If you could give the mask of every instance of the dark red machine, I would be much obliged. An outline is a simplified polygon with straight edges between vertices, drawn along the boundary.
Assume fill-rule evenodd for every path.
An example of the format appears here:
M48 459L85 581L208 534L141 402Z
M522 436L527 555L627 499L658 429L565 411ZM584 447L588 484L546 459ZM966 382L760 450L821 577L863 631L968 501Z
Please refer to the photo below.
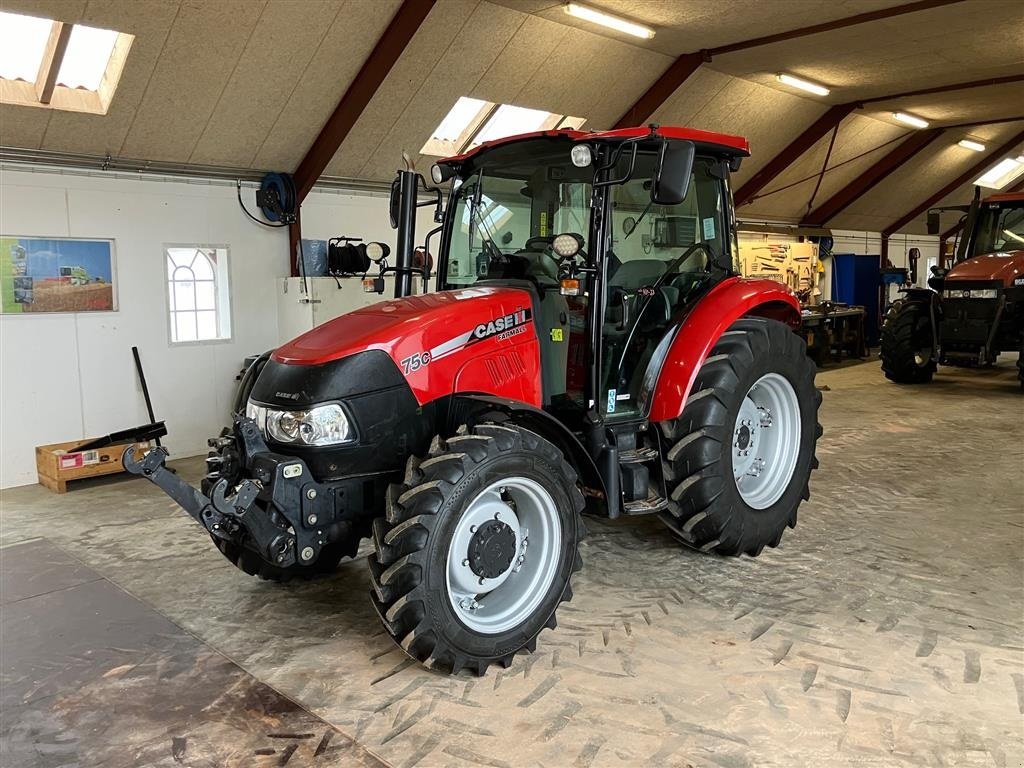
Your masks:
M927 383L931 380L939 365L978 367L993 365L1002 352L1018 352L1018 379L1024 391L1024 193L1001 193L982 198L977 187L975 199L963 212L960 225L963 233L955 244L954 264L949 269L936 265L928 287L903 290L903 297L889 309L882 331L881 347L882 369L888 379L901 384ZM929 213L929 229L933 234L939 231L939 215L942 209L935 209Z
M581 512L611 517L656 514L684 543L706 552L758 555L765 546L777 546L807 493L819 430L813 366L795 329L801 320L798 301L783 284L740 278L730 179L748 150L742 138L685 129L652 127L607 132L547 131L488 143L432 168L434 184L447 186L447 204L414 173L399 174L392 203L398 238L399 297L344 315L285 344L247 373L233 427L211 442L210 472L200 492L167 471L161 449L125 466L160 485L207 529L225 556L248 573L276 580L330 571L370 535L372 599L387 630L411 657L449 673L509 663L517 650L534 647L540 630L555 626L555 608L571 596L570 575L580 567ZM412 266L414 209L427 203L424 191L437 200L440 244L434 292L405 296L414 277L428 278L427 266Z

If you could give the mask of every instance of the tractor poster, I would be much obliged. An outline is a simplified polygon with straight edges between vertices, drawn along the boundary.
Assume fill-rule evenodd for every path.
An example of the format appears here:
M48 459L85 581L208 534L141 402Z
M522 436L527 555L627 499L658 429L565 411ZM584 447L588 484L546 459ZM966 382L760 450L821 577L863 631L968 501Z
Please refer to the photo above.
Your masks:
M112 240L16 237L0 236L0 299L3 314L112 311L117 308L114 281L114 253Z

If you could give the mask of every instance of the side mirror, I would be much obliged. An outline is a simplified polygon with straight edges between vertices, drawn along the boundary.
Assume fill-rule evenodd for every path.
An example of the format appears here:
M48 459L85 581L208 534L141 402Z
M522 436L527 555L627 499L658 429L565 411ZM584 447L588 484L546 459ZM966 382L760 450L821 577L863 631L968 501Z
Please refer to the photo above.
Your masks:
M396 176L391 185L389 201L389 212L390 224L393 229L397 229L399 216L401 187L400 182L400 177Z
M930 235L937 235L941 233L940 216L940 211L929 211L927 214L927 233Z
M670 206L679 204L686 198L693 168L695 153L695 144L689 141L666 141L662 143L652 178L651 191L651 199L654 204Z

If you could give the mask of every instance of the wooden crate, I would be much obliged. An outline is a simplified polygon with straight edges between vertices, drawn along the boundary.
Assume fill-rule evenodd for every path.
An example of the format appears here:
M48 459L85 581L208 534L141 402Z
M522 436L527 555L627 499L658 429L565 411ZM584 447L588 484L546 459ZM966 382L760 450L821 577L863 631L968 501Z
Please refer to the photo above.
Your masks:
M36 456L38 479L39 483L57 493L66 493L69 481L124 472L121 457L127 444L113 445L87 451L73 451L75 447L87 442L87 438L75 441L45 445L36 447ZM140 458L150 446L147 442L134 444L136 458Z

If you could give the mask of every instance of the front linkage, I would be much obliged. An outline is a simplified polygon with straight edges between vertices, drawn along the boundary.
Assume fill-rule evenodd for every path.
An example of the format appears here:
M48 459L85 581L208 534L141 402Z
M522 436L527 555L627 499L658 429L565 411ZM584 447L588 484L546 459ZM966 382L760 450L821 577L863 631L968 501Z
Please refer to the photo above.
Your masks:
M146 478L163 490L192 517L204 526L216 541L253 551L265 562L283 570L297 564L304 566L314 565L325 548L352 537L356 528L354 520L342 520L341 488L317 483L303 460L274 453L267 447L254 420L236 414L232 433L208 441L221 454L213 460L222 466L227 461L234 464L232 475L214 473L204 485L209 495L194 488L166 467L167 450L161 447L150 450L141 460L135 460L130 449L123 454L125 471Z

